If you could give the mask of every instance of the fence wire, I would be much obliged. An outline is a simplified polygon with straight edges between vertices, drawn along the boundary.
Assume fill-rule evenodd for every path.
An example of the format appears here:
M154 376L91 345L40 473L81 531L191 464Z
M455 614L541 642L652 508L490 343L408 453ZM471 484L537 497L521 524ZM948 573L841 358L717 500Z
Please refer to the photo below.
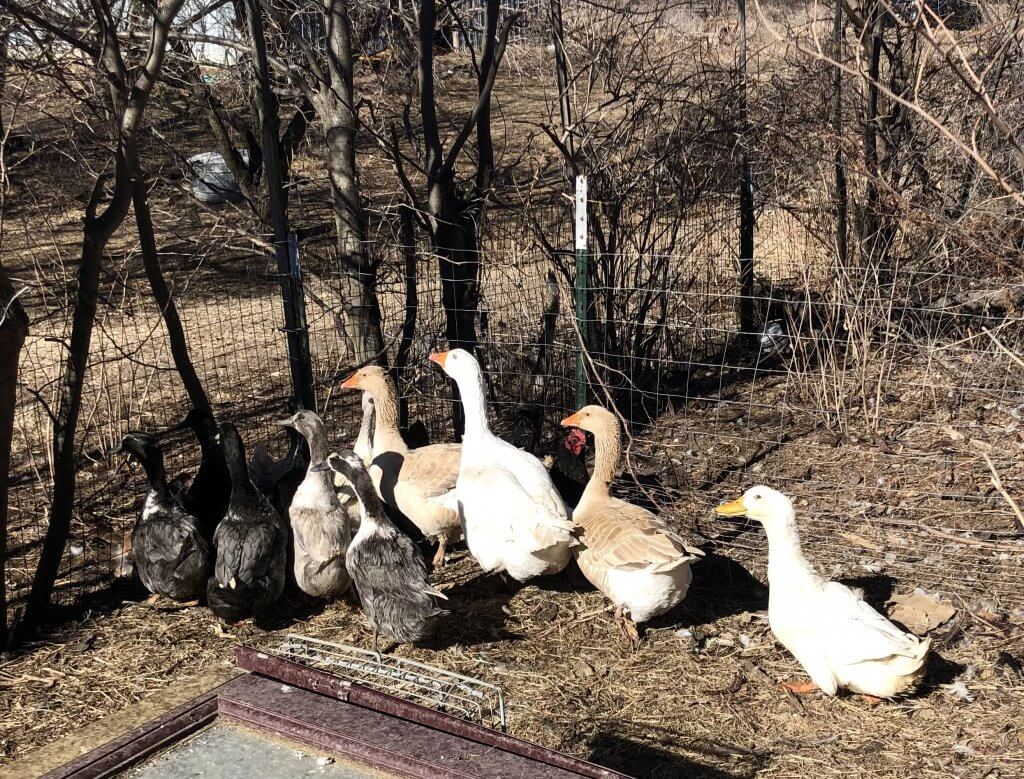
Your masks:
M1004 282L928 270L895 269L880 283L877 267L837 267L830 251L785 213L761 215L756 304L761 324L777 323L779 332L738 333L735 252L722 237L735 235L735 203L727 199L693 208L671 252L629 251L591 256L591 309L582 327L573 320L570 216L560 200L531 215L493 213L480 260L479 332L496 430L541 454L557 451L563 438L556 421L573 409L577 329L587 332L589 393L598 402L615 403L630 432L629 458L616 489L633 500L653 506L693 538L763 573L765 543L758 531L721 524L711 513L717 501L758 481L775 485L795 496L809 556L830 576L889 576L967 602L1024 608L1024 546L1014 509L992 485L992 468L1010 496L1024 492L1016 462L1022 438L1021 403L1024 381L1013 351L1021 344L1022 316L994 305L979 309L963 290L1010 289ZM57 604L74 605L112 583L145 489L140 475L109 454L127 429L163 430L188 410L161 322L135 255L127 254L105 283L86 387L75 517L55 596ZM291 392L278 286L266 260L244 257L222 262L185 255L164 258L194 363L218 417L238 423L250 450L261 444L280 457L288 442L270 422L282 414ZM8 595L15 611L30 588L48 509L50 417L66 325L66 303L40 293L29 303L35 324L22 356L10 501ZM433 441L451 440L451 384L425 361L429 352L443 345L444 320L435 258L418 245L415 279L404 273L404 246L382 239L373 250L384 254L379 290L385 336L393 343L404 319L407 284L415 284L419 301L410 361L400 374L400 392ZM338 380L353 366L334 316L341 309L330 245L313 240L301 246L317 400L335 447L351 443L360 419L357 398L338 389ZM198 449L186 435L166 446L170 474L196 466ZM554 337L540 360L543 317L559 301Z

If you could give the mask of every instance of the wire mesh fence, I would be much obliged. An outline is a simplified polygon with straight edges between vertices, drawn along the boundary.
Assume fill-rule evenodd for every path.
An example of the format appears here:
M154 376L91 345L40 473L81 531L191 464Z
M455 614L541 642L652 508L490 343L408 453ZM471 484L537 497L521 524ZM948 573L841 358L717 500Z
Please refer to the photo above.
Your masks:
M498 433L543 455L561 445L557 420L573 409L578 333L586 332L589 396L617 408L630 430L629 458L618 491L658 510L694 539L762 571L766 546L758 533L715 521L710 510L725 495L762 480L795 496L809 554L830 576L893 576L969 603L987 601L1024 608L1024 543L1013 498L1024 484L1017 474L1023 382L1014 349L1020 344L1022 317L1000 305L977 306L978 295L996 288L1003 297L1021 294L1020 285L922 269L889 269L836 265L833 252L799 220L781 211L760 216L756 310L763 329L747 335L738 331L734 200L719 198L690 209L668 252L627 250L590 257L590 310L584 323L573 320L574 267L570 264L570 207L559 198L525 213L493 213L481 256L480 347ZM106 282L88 376L75 518L54 600L71 606L123 574L123 551L144 492L141 477L109 454L126 429L164 429L188 410L160 316L130 253ZM282 414L291 393L279 289L267 261L242 256L219 264L202 257L165 258L192 357L217 415L237 422L249 447L263 445L280 455L287 443L270 421ZM64 310L57 301L35 299L35 327L22 355L11 492L7 588L15 612L31 584L48 505L50 402L59 370ZM446 378L427 367L426 355L443 345L444 320L435 260L425 246L416 246L415 277L410 279L401 244L381 239L379 294L386 337L401 331L409 283L417 292L415 336L399 382L411 419L423 421L433 441L450 440L452 392ZM329 244L313 240L301 247L317 400L335 447L350 444L359 422L357 399L338 390L338 381L353 365L335 316L340 306ZM184 435L168 442L169 472L195 467L199 450ZM554 312L553 338L544 346L544 318Z
M694 50L719 102L701 93L702 103L722 110L699 139L701 166L661 177L656 164L628 181L637 194L612 202L617 157L589 206L603 237L592 236L585 318L576 322L572 200L564 182L541 182L528 198L489 207L481 238L478 325L481 352L498 433L543 455L560 447L558 420L573 408L578 345L584 337L589 397L615 406L629 427L631 449L618 490L654 507L694 538L761 571L766 546L758 533L719 524L709 509L728 493L760 480L796 496L809 555L831 576L893 576L971 604L987 601L1024 609L1024 518L1013 497L1022 494L1020 456L1024 284L1018 280L1021 220L995 197L960 211L944 211L925 199L890 203L902 227L883 258L858 245L840 261L832 183L833 155L860 132L849 100L846 136L829 136L832 73L827 67L769 68L770 42L750 52L750 131L743 137L756 172L758 206L754 263L755 332L739 331L739 236L733 86L736 82L734 26L714 26L732 13L718 8L692 29L730 44ZM188 410L165 330L136 252L115 251L104 277L81 423L75 517L54 600L73 606L123 573L126 543L143 494L142 479L110 453L126 429L166 429ZM279 288L270 261L182 207L185 192L173 191L159 214L186 236L162 246L161 259L185 328L191 358L218 417L238 422L247 445L282 455L287 442L270 421L282 414L292 394ZM10 492L6 587L14 618L31 585L50 502L50 423L74 293L65 256L35 235L25 238L41 282L24 297L33 325L21 357ZM399 370L399 393L435 442L451 437L451 386L424 358L444 343L445 318L436 261L426 243L403 247L394 208L376 203L370 251L377 261L382 328L392 353L406 318L410 289L417 302L409 362ZM358 422L358 400L337 387L354 360L339 330L339 272L330 236L300 241L316 398L335 447L352 441ZM326 185L299 156L291 202L306 227L330 220ZM167 442L170 473L196 466L199 448L181 433ZM824 99L790 108L781 133L774 111L797 82ZM547 43L540 8L531 0L507 5L525 11L534 42ZM867 183L851 163L850 200L863 203ZM55 154L44 162L67 180L81 174ZM809 24L828 36L831 11L817 7ZM677 9L681 27L703 3L684 3ZM677 186L693 177L716 185ZM60 207L78 209L69 194Z

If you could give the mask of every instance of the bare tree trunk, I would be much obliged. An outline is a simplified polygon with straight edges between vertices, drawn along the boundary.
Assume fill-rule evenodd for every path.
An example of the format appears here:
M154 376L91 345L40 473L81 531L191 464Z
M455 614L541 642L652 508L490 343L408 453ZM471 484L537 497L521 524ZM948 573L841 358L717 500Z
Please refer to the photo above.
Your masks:
M210 411L210 403L189 355L186 336L177 309L163 275L161 268L144 178L138 169L135 176L132 199L145 273L166 326L173 360L187 394L193 407Z
M49 603L70 528L76 487L75 439L98 296L98 288L104 248L114 229L126 217L131 195L131 185L126 175L124 182L118 185L114 200L102 217L95 217L96 202L102 188L102 182L97 182L90 213L86 215L76 298L73 311L72 326L53 427L52 452L54 486L48 526L33 582L26 606L25 621L27 625L39 625Z
M865 164L868 177L865 203L861 214L859 235L862 258L871 263L877 248L879 229L879 201L880 171L878 146L879 126L879 90L878 83L880 77L884 10L876 4L871 9L867 19L868 29L866 30L867 88L864 128L864 146Z
M16 399L17 376L20 352L28 333L28 318L15 295L15 291L4 269L0 265L0 652L8 647L8 633L5 566L7 554L8 498L11 455Z
M104 250L111 237L127 216L134 188L133 175L137 165L139 138L149 98L159 78L171 25L184 0L164 0L154 14L151 39L145 60L132 80L122 58L109 8L95 2L96 23L103 32L102 45L97 55L97 64L110 85L112 105L119 117L112 197L102 214L97 214L106 181L102 177L97 181L85 212L77 294L72 316L72 326L63 373L60 382L53 430L52 453L54 487L48 526L25 612L25 624L39 625L48 607L70 529L76 485L75 440L97 303L99 282Z
M325 0L324 10L327 26L329 82L319 92L319 114L325 126L328 170L331 185L342 296L345 329L356 363L376 362L387 363L381 326L381 317L376 291L376 268L370 259L367 247L366 218L360 196L356 164L357 121L353 79L353 55L348 0Z
M418 74L427 184L426 208L432 235L433 250L437 257L446 320L445 333L450 348L461 348L475 353L478 342L476 323L479 306L479 277L480 261L478 227L491 181L494 159L490 128L491 96L495 79L511 27L519 14L507 16L499 34L497 20L501 4L496 0L487 0L485 32L478 83L477 103L469 120L461 129L446 154L440 138L433 71L433 47L436 18L436 0L420 0L418 8ZM455 166L466 141L474 128L477 132L478 158L473 191L468 199L461 196L456 187ZM461 433L463 422L461 405L456 399L453 405L453 423L457 437Z
M396 353L393 370L395 383L398 388L399 373L407 366L414 336L418 309L418 272L413 213L410 207L403 204L399 209L401 250L404 258L404 276L405 294L404 317L399 344ZM402 430L408 425L408 402L406 398L399 396L399 425Z

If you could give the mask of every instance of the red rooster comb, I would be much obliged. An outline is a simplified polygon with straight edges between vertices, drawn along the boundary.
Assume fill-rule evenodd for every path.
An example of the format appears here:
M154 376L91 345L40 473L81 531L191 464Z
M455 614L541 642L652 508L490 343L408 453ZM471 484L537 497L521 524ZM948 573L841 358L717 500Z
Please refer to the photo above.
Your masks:
M573 428L566 434L564 445L574 456L579 456L586 446L586 436L584 432L577 428Z

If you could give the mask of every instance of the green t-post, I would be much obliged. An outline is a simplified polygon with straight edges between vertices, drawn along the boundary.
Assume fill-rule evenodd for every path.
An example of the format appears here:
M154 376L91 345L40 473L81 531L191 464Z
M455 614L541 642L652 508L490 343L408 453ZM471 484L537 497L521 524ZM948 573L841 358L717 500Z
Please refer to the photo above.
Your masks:
M575 287L575 311L578 333L578 343L576 353L576 409L587 404L587 392L586 371L584 351L587 347L588 320L588 297L589 275L588 262L587 189L587 180L585 176L577 176L576 181L575 214L575 254L576 264Z

